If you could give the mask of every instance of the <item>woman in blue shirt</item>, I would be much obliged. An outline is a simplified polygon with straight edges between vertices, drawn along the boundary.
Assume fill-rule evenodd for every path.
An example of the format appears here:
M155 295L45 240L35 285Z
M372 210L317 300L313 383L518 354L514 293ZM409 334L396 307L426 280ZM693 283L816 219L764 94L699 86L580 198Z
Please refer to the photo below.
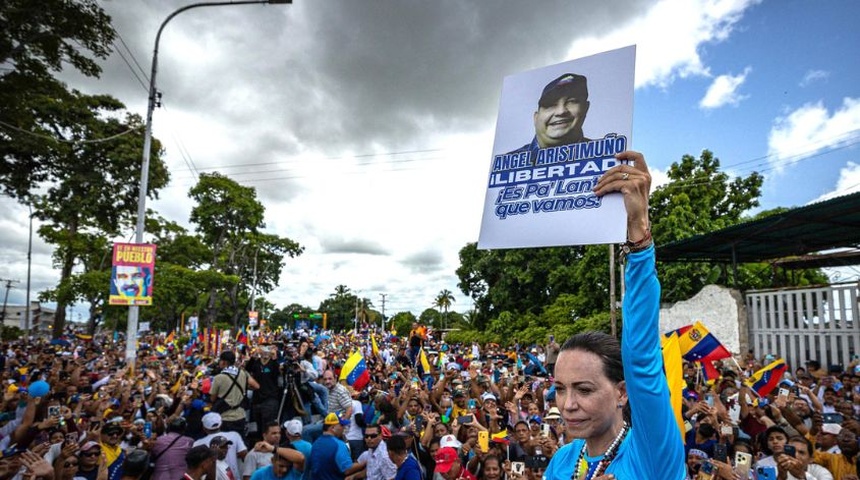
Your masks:
M548 480L594 480L609 473L619 480L648 479L684 480L686 474L682 439L670 405L668 387L663 371L659 327L660 286L656 275L654 249L649 228L648 203L651 179L643 155L627 150L615 156L624 163L609 170L601 178L594 192L598 197L615 192L622 193L627 214L628 250L625 278L627 289L623 306L624 318L621 345L614 337L598 332L587 332L570 337L562 346L556 364L555 376L556 401L570 433L576 440L561 448L553 457L543 477Z

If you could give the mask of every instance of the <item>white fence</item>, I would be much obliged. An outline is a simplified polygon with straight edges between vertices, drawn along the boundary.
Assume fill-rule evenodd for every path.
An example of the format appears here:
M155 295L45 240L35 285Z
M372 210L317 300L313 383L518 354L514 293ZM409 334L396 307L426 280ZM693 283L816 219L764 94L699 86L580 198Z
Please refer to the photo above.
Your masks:
M792 374L796 368L804 366L807 360L818 360L825 369L829 365L848 365L853 355L860 354L860 314L858 310L858 283L836 284L817 288L760 290L748 291L745 295L749 332L749 345L758 359L770 353L786 359Z

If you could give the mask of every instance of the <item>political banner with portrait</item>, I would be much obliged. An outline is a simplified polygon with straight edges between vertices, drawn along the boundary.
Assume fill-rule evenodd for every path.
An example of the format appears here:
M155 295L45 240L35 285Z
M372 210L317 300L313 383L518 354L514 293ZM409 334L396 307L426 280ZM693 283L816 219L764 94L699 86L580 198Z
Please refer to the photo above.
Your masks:
M478 246L485 249L620 243L626 241L626 215L621 194L615 193L599 198L592 192L602 174L620 163L614 155L630 148L634 83L635 45L506 77L503 84Z
M109 300L109 305L127 305L148 306L152 305L153 286L156 244L141 244L115 243L113 250L113 261Z

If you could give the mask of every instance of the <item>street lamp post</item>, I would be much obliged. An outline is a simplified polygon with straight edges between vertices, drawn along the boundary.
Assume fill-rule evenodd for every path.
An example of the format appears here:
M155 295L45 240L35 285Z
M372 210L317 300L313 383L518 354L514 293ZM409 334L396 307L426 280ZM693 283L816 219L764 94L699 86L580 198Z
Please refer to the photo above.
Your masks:
M180 13L194 8L203 7L254 4L290 4L293 0L243 0L239 1L203 2L187 5L176 10L172 13L161 23L156 36L151 67L147 113L146 118L144 142L139 190L137 218L135 230L135 243L139 244L143 243L150 158L151 146L153 112L158 102L158 96L156 84L157 65L160 37L167 23ZM125 357L128 365L133 369L136 357L136 336L138 327L139 311L139 306L133 305L129 307Z

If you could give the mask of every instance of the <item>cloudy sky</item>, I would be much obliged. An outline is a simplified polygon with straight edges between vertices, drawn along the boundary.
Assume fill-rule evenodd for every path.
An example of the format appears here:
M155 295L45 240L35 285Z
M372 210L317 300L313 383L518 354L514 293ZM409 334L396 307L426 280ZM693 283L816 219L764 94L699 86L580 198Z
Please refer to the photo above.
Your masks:
M860 189L860 161L855 160L860 139L860 64L851 59L860 43L860 3L853 0L627 0L533 1L294 0L293 5L248 5L196 9L180 14L165 28L160 49L158 83L165 108L155 111L154 134L164 142L173 182L150 207L187 226L191 205L186 195L200 173L218 171L256 189L267 210L267 230L294 239L306 247L305 255L286 263L279 288L266 297L280 307L294 302L315 306L343 283L381 309L381 294L386 293L386 313L409 310L419 314L443 288L455 292L454 310L467 311L472 303L455 287L459 248L477 239L501 88L504 76L636 43L636 83L632 148L645 152L657 178L680 156L712 149L728 171L742 176L754 170L766 175L762 207L795 206ZM143 114L154 37L161 21L189 0L100 0L120 35L100 80L86 79L66 71L63 79L82 91L114 94L133 111ZM5 199L0 220L0 277L22 280L9 293L9 303L23 303L26 274L27 212ZM57 275L51 264L51 247L36 239L33 256L33 292L55 284Z

